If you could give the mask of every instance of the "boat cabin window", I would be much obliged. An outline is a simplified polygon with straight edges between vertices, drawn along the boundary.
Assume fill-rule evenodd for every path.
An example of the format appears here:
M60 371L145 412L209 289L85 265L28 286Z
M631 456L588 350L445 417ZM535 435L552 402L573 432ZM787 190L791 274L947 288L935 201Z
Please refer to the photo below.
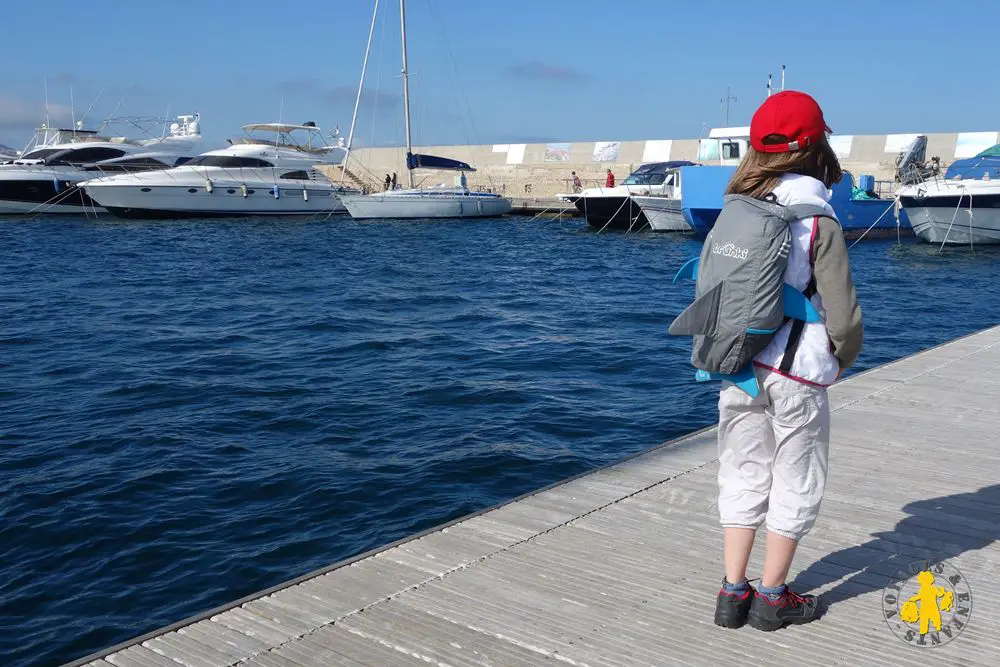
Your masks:
M721 142L722 159L729 160L736 160L740 159L740 145L736 142Z
M117 149L102 147L88 147L85 148L65 150L54 156L48 164L71 164L92 163L115 158L125 155L125 151Z
M305 171L300 170L298 171L293 171L284 173L279 177L282 179L305 180L309 180L309 174Z
M87 167L85 171L128 171L151 170L160 170L168 168L172 166L154 158L149 157L137 158L116 160L107 163L101 163Z
M187 162L184 166L198 166L211 167L234 168L267 168L275 166L270 162L258 158L223 155L203 155L194 158Z
M66 149L55 149L50 148L46 149L41 149L32 151L24 155L13 159L41 159L54 154L61 152Z
M665 167L658 168L654 167L641 168L632 173L623 181L623 185L658 185L663 184L665 177Z

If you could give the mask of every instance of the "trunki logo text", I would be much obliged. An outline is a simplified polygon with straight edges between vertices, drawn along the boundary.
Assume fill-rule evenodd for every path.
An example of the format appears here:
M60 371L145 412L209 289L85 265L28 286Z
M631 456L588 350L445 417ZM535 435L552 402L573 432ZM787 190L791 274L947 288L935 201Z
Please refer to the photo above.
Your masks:
M713 244L712 249L713 254L740 259L746 259L748 255L748 249L742 248L731 242L724 245Z

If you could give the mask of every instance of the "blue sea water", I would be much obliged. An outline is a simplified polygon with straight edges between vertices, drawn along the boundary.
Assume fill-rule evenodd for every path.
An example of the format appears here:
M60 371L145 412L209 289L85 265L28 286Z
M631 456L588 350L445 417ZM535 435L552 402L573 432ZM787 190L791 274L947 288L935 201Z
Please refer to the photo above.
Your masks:
M500 220L409 223L265 220L130 222L52 217L0 223L0 653L4 665L56 665L338 560L644 449L714 421L717 386L693 384L688 340L667 337L666 326L691 298L692 284L670 285L676 267L699 251L700 243L684 236L595 234L579 221ZM998 322L997 249L938 248L908 240L863 242L850 250L868 338L858 369L868 368Z

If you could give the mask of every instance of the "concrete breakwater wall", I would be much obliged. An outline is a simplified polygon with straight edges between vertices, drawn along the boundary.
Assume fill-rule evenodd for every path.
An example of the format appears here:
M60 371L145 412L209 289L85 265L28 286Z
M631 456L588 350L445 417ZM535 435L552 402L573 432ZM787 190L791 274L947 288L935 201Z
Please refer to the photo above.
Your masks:
M713 139L615 141L562 143L429 146L414 147L414 151L462 160L478 169L468 176L470 186L491 188L508 196L543 197L570 191L571 172L575 170L587 186L604 185L607 169L611 169L619 183L641 163L671 160L688 160L705 164L719 164L718 141ZM834 136L832 142L844 166L854 174L874 174L878 180L891 180L894 174L896 157L918 134ZM355 148L348 162L348 169L372 185L382 182L386 174L397 173L400 186L406 187L405 149L401 147ZM998 131L928 134L927 157L938 156L944 168L954 160L972 156L998 142ZM418 183L427 186L442 184L450 186L458 183L458 173L422 170L415 174Z

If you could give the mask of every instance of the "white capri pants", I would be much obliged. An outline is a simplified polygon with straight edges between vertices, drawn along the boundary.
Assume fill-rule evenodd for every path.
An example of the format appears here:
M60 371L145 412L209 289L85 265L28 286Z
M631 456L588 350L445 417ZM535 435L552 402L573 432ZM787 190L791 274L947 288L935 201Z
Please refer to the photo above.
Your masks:
M725 383L719 399L719 509L721 522L724 527L757 528L766 521L767 530L798 541L809 532L817 518L824 493L828 467L830 413L826 389L808 385L763 369L756 369L762 392L754 399L733 384Z

